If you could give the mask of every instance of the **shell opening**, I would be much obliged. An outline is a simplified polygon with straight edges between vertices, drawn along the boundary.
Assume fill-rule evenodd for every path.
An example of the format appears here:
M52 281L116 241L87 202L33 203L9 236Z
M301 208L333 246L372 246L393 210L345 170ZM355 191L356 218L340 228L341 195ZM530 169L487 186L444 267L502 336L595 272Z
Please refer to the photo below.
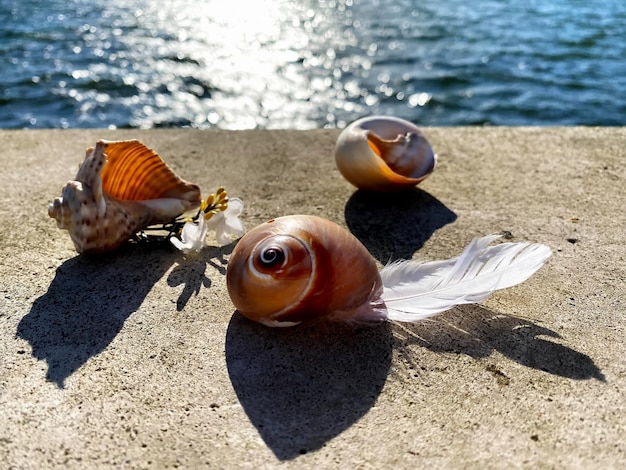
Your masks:
M395 139L391 140L384 139L375 133L371 131L367 135L367 141L373 152L377 155L395 172L401 175L411 178L418 178L433 171L434 161L432 157L432 150L425 138L414 132L409 132L398 135Z

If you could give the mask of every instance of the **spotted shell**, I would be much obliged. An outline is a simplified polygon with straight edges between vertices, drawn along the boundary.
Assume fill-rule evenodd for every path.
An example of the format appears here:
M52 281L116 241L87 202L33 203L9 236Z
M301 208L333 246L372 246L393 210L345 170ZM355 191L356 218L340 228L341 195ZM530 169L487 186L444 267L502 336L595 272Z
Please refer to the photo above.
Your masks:
M370 302L380 296L382 282L375 262L364 246L347 230L332 222L315 216L294 215L273 219L251 230L238 242L229 260L226 278L229 295L239 312L250 319L271 326L291 326L303 321L340 316L345 321L363 309L369 308Z
M49 216L55 219L59 228L67 229L78 253L100 253L110 251L118 247L139 231L150 225L167 222L185 212L200 206L201 200L200 189L195 185L184 181L152 150L137 140L119 141L109 141L99 140L95 147L87 150L85 158L74 180L69 182L63 187L61 197L57 197L48 208Z
M387 116L374 116L363 118L353 122L342 131L338 138L335 149L335 158L337 166L343 176L357 188L374 191L390 191L406 189L415 186L432 173L436 165L436 156L431 146L420 130L413 124L405 120Z

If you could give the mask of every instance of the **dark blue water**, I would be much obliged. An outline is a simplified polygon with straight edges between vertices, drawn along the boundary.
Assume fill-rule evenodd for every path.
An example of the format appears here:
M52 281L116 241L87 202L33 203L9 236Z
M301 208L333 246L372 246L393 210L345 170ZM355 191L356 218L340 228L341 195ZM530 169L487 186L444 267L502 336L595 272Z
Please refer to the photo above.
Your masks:
M289 128L340 127L364 114L391 114L425 125L626 125L626 0L383 0L167 0L38 0L0 0L0 128L94 128L150 127Z

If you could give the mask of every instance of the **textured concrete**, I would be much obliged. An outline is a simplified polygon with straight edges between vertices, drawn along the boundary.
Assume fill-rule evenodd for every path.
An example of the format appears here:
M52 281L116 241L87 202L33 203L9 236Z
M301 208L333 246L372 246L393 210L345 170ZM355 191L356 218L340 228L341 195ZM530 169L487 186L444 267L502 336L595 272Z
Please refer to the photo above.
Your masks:
M153 130L147 131L0 131L0 292L0 468L416 468L623 468L626 464L626 253L624 204L626 200L626 128L433 128L425 131L440 157L439 169L417 190L399 195L374 197L356 192L336 171L331 153L338 132ZM309 326L275 330L251 323L235 312L225 289L225 270L231 247L205 249L199 256L185 258L168 246L130 245L103 259L77 256L67 235L47 215L47 205L74 174L86 148L100 139L138 138L159 152L181 175L211 192L220 184L246 202L244 219L249 228L274 216L296 213L318 214L348 227L381 263L400 257L439 259L457 255L473 237L507 230L515 240L539 241L553 248L554 254L543 269L523 285L496 293L482 305L457 307L434 320L414 325L385 324L375 327Z

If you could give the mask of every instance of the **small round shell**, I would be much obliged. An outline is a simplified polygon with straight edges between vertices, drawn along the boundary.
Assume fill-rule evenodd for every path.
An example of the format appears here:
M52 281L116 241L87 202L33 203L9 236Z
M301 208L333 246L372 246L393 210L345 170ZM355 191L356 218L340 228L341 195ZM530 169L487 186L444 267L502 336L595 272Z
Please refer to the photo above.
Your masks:
M394 191L413 187L432 173L436 164L436 156L428 141L414 124L402 119L386 116L373 116L360 119L347 126L340 134L335 149L335 156L337 167L345 178L357 188L374 191Z
M349 320L354 313L368 308L371 300L379 296L382 288L382 282L375 262L364 246L347 230L325 219L313 216L297 215L276 218L253 229L238 242L229 260L226 279L229 294L236 308L246 317L269 326L291 326L300 322L332 317Z

